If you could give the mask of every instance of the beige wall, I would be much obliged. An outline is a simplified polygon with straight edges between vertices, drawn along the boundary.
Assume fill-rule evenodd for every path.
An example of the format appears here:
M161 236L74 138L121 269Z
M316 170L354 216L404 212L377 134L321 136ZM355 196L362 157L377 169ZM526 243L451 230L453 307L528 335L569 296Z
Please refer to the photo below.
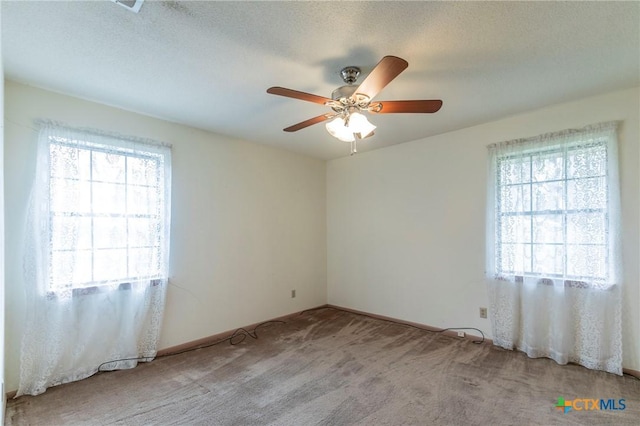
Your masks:
M6 306L7 311L6 382L8 391L18 389L19 350L24 304L22 269L22 248L24 220L31 176L33 172L37 132L32 120L39 118L58 120L73 126L90 127L123 134L156 139L172 143L172 213L170 282L160 347L166 348L235 328L326 303L326 273L325 162L269 147L245 142L8 81L6 85L5 187L6 197ZM292 288L297 290L296 299L290 297Z
M488 305L484 282L485 248L485 205L488 144L611 120L623 120L620 135L620 153L625 281L623 325L624 367L640 370L639 179L639 142L640 90L636 88L555 106L445 134L331 161L327 165L328 301L332 304L438 327L478 327L490 336L490 322L479 318L479 307Z

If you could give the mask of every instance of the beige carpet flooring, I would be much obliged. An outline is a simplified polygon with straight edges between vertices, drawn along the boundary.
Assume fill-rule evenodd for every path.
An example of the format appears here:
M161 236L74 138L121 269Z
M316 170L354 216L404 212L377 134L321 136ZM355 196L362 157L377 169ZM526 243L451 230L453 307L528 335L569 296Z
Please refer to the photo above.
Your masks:
M334 309L328 308L304 313L287 320L287 324L269 324L258 329L258 340L248 339L234 347L227 343L157 360L130 370L102 373L85 380L55 387L36 397L22 397L8 401L6 421L8 425L302 425L467 425L640 424L640 380L593 371L575 365L561 366L548 359L529 359L522 353L502 350L489 344L476 345L469 341ZM560 412L554 407L558 398L625 399L626 410Z

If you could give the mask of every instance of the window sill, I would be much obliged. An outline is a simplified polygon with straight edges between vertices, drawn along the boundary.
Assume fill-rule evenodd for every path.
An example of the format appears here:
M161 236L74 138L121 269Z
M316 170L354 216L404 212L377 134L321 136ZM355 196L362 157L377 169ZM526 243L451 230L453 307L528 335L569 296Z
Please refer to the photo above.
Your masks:
M131 290L134 286L147 285L151 287L159 287L162 283L162 279L153 279L149 280L133 282L125 282L118 284L105 284L83 287L68 288L56 290L47 291L46 298L50 300L69 297L74 298L96 294L113 292L116 291L126 291Z
M617 284L595 284L584 281L572 280L564 279L563 284L564 288L581 289L604 291L611 291L617 288ZM554 286L556 285L554 281L558 281L561 279L557 279L542 277L526 277L528 278L537 279L536 284L539 286ZM498 275L494 278L498 281L504 281L522 285L525 277L521 276L507 277Z

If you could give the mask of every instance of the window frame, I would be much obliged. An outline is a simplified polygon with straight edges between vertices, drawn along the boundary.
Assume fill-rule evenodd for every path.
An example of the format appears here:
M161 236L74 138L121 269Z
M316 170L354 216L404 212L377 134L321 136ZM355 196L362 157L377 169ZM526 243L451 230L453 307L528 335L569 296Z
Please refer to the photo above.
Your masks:
M607 288L610 284L610 241L608 237L609 229L610 202L609 161L608 143L606 138L597 138L593 140L576 142L564 146L560 145L531 148L515 154L505 154L496 156L494 183L496 209L495 224L495 260L495 277L500 280L512 276L516 277L516 282L523 282L524 277L536 277L540 284L549 284L550 280L563 279L565 287L582 288ZM555 210L534 210L534 194L533 185L542 183L563 182L563 201L568 202L568 182L594 178L604 179L606 191L604 198L604 206L584 209L576 208L570 209L566 204ZM579 243L569 244L567 239L568 215L581 212L602 214L604 225L602 243ZM604 276L568 274L568 249L569 245L580 246L599 246L603 248L604 258ZM591 147L603 149L605 157L605 165L604 174L581 177L569 177L567 159L571 151L582 150ZM536 242L534 235L534 219L536 215L562 215L562 243ZM534 262L535 245L557 245L563 247L562 273L543 271L535 271ZM505 244L521 244L529 246L531 252L528 271L503 270L503 249ZM555 153L562 159L562 178L540 181L534 179L533 170L534 158ZM503 242L503 221L505 217L525 216L529 218L529 240L522 242ZM502 191L505 186L529 186L529 205L527 210L506 212L503 207ZM527 181L512 183L502 183L502 162L520 160L520 164L529 166L529 177Z
M165 233L160 230L152 245L142 246L132 246L130 239L130 219L147 219L149 223L162 228L168 226L167 205L171 201L163 196L156 199L151 213L129 213L128 208L128 193L132 187L154 188L158 194L166 193L169 181L165 179L165 162L170 161L170 157L149 144L148 149L130 148L127 142L114 137L110 142L93 142L91 132L80 138L72 138L56 135L48 135L48 198L49 203L48 214L48 284L47 293L54 297L56 293L71 291L74 296L91 294L113 290L131 290L133 285L141 284L157 286L166 278L166 269L163 265L168 254L163 251L168 250ZM63 216L90 218L91 244L89 248L82 249L54 248L54 218ZM70 281L59 282L54 279L54 252L82 251L90 252L91 262L90 271L91 277L90 281L75 282L72 277ZM81 181L89 184L91 212L87 213L72 209L65 211L54 211L54 195L52 188L54 181ZM89 154L89 180L54 175L54 168L51 160L53 146L65 147L78 150L86 150ZM123 247L97 248L95 240L95 218L122 218L127 222ZM95 213L93 198L97 191L93 186L97 184L123 185L124 193L125 213ZM126 272L124 276L102 279L96 276L96 264L95 255L98 250L126 250ZM94 153L117 155L124 158L123 172L125 177L123 183L103 181L93 178ZM155 175L153 186L129 182L129 169L128 164L130 157L155 162ZM147 274L136 276L131 269L130 249L146 249L158 250L155 259L157 273Z

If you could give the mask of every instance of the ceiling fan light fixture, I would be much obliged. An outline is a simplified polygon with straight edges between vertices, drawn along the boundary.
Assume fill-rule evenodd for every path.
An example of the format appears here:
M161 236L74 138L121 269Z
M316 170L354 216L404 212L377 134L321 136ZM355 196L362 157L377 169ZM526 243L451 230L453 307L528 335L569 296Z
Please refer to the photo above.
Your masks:
M348 122L348 129L350 133L356 133L360 134L362 139L363 139L371 135L376 128L376 126L369 122L366 117L362 114L358 112L354 112L349 115Z
M341 70L341 76L346 84L334 90L330 98L276 86L267 89L267 93L301 100L318 104L331 108L334 112L314 117L283 129L287 132L294 132L328 120L334 119L325 124L328 133L339 140L351 143L351 155L357 152L357 140L372 137L376 126L369 122L362 112L378 114L403 113L436 113L442 106L442 101L438 99L422 100L372 101L386 86L408 67L408 62L401 58L394 56L385 56L368 74L364 81L356 87L355 83L361 71L358 67L346 67Z
M351 112L344 118L340 115L325 125L325 126L330 135L344 142L351 142L355 140L356 134L359 139L363 139L372 136L376 126L369 122L365 116L358 112Z
M345 124L345 120L341 117L336 117L335 119L327 123L325 126L330 135L342 141L347 142L352 142L354 139L354 135Z

